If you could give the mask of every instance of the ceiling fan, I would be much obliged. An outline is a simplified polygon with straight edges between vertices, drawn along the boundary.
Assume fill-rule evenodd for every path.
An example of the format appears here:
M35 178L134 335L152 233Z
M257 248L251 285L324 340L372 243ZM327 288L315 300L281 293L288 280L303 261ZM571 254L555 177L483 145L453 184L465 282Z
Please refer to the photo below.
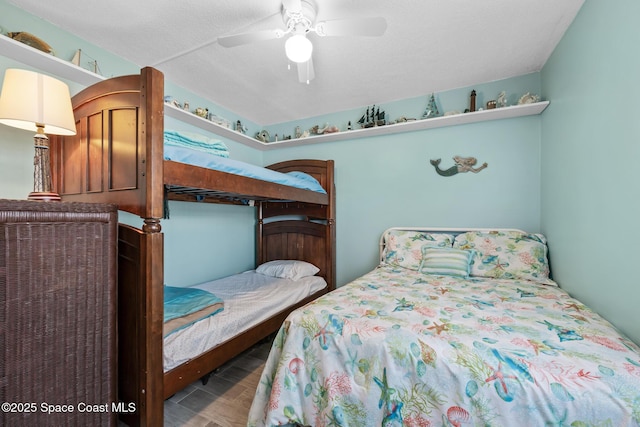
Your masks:
M217 38L218 44L224 47L232 47L262 41L287 37L285 44L285 52L290 61L297 63L299 81L309 83L315 76L312 59L313 45L307 37L307 33L314 32L320 37L329 36L382 36L386 30L387 26L385 18L380 17L340 19L316 22L316 7L312 0L282 0L282 18L286 28L282 29L273 29L230 35Z

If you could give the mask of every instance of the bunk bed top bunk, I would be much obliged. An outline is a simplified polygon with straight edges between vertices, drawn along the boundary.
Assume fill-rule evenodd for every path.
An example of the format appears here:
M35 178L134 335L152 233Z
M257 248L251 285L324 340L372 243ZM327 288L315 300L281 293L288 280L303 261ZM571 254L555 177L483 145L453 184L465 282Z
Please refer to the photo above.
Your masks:
M318 182L321 191L296 187L253 177L171 160L164 153L164 77L160 71L146 66L139 75L117 77L100 82L81 91L72 100L78 135L52 139L51 150L54 187L65 201L74 201L116 204L120 210L139 216L143 223L141 228L120 224L118 232L118 379L119 401L135 403L135 413L120 415L128 425L162 425L164 399L211 371L279 328L287 313L335 288L335 193L333 161L308 159L283 161L265 168L276 174L302 173ZM165 206L168 200L256 205L256 266L274 260L299 260L311 263L319 269L318 275L325 279L327 286L270 318L167 372L163 372L163 322L164 240L161 223L165 215Z
M112 78L90 86L73 97L72 101L77 121L77 136L64 138L64 143L55 145L52 154L55 187L65 199L118 204L119 209L150 219L159 219L163 217L165 199L187 201L206 201L240 203L251 201L292 201L323 206L330 206L333 184L333 162L318 160L294 160L265 167L278 173L302 172L312 176L326 192L320 192L175 161L164 159L164 90L163 73L147 66L141 70L141 74Z

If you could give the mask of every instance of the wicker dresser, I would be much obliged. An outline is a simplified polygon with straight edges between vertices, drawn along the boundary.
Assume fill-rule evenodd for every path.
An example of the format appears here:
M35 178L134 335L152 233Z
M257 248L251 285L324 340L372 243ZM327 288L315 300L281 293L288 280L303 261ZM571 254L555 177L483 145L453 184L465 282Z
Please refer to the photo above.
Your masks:
M75 203L16 201L0 200L0 401L3 405L0 414L0 426L115 426L117 417L112 405L116 400L116 265L117 211L114 205Z

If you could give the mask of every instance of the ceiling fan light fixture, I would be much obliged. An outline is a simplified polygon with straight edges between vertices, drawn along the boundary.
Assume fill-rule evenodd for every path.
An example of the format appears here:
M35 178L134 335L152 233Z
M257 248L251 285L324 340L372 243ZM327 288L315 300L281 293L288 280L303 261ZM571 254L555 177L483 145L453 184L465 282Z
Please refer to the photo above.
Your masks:
M287 58L293 62L300 63L308 61L311 57L313 49L313 46L310 40L305 37L305 35L297 34L288 38L285 43L285 50Z

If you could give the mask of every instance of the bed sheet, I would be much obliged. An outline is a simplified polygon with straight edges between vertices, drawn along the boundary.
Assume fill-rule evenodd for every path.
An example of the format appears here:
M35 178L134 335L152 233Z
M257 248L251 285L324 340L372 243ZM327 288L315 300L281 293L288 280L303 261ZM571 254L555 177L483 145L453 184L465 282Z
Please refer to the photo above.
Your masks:
M283 173L237 160L222 157L187 148L164 145L164 159L211 169L266 181L321 193L326 195L326 190L309 174L305 180L294 174Z
M326 287L326 282L322 277L316 276L307 277L296 281L271 277L251 271L192 286L212 293L224 301L224 310L170 335L163 340L163 360L165 372L193 358L261 322L285 308Z
M640 349L628 339L620 335L612 325L559 288L522 281L431 276L398 267L381 267L291 313L277 335L256 392L249 416L248 426L270 426L291 423L315 426L637 426L640 422Z

